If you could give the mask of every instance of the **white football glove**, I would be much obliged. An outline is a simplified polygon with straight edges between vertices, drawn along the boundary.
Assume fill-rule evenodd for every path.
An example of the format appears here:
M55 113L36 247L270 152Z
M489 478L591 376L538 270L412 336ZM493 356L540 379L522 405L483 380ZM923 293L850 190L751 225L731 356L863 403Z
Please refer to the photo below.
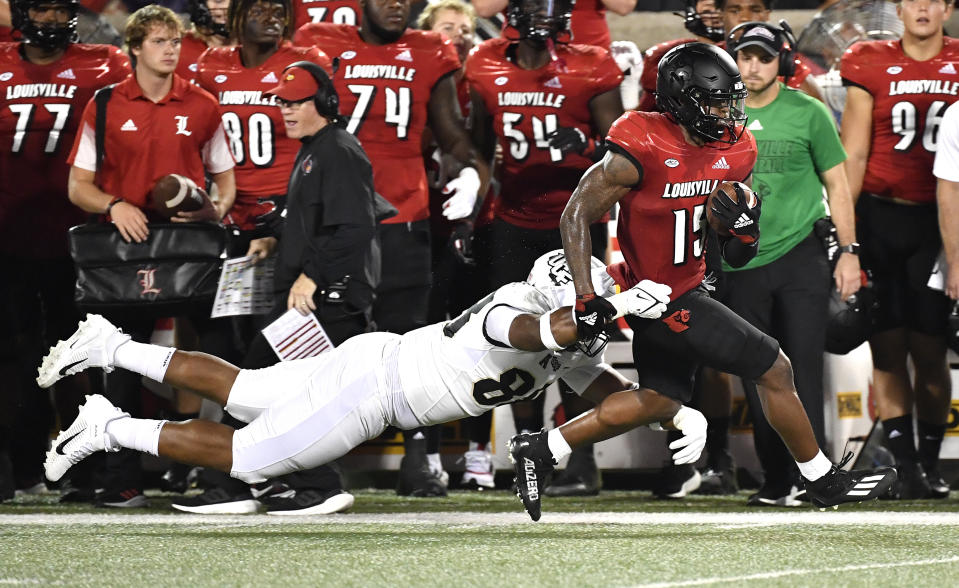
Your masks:
M630 314L649 319L656 319L662 316L670 301L671 287L644 278L640 283L625 291L612 296L606 299L616 308L617 314L612 318L618 318L625 315Z
M670 450L676 450L673 456L674 463L678 465L695 463L699 458L705 446L707 437L707 421L703 414L697 410L683 405L672 419L674 426L685 435L669 444Z
M460 172L458 176L447 183L443 190L443 194L452 194L443 204L443 215L449 220L456 220L468 217L472 214L477 200L481 182L476 169L472 167L465 167Z
M643 55L634 42L630 41L612 41L610 48L610 53L621 70L625 72L643 64Z

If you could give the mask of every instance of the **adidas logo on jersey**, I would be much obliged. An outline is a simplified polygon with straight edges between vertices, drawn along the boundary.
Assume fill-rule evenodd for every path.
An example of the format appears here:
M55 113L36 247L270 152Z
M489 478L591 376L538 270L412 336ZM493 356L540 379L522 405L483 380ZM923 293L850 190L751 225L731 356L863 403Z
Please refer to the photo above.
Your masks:
M554 88L562 88L562 85L558 77L554 77L544 83L544 86Z
M939 73L948 74L955 74L958 72L952 62L948 63L938 70Z
M730 169L730 165L726 161L725 157L720 157L722 158L713 164L712 169L719 169L726 170Z
M275 72L270 71L267 75L262 78L261 77L261 82L264 83L278 83L278 80L274 73Z
M121 127L120 131L137 131L138 129L132 119L128 119Z
M73 72L71 68L69 68L57 74L57 78L68 79L77 79Z
M413 60L412 56L409 50L407 49L396 55L395 59L403 61L412 62Z
M757 131L764 130L764 128L758 119L753 120L747 127L747 129L751 131Z
M754 221L747 215L744 213L734 222L734 229L739 229L751 225Z

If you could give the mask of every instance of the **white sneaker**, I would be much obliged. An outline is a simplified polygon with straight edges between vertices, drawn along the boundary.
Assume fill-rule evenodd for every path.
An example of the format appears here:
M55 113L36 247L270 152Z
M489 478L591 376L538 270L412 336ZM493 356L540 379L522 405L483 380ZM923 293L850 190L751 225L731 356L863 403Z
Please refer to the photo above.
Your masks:
M478 490L489 489L495 488L494 474L492 464L492 457L490 452L486 450L471 450L464 453L465 469L460 485L474 488Z
M68 429L59 433L51 449L47 452L44 466L47 479L54 481L59 480L71 466L97 451L119 451L120 447L113 443L106 432L106 427L109 422L129 415L113 405L102 395L88 395L86 399L86 403L80 407L78 416Z
M444 470L442 463L440 454L437 453L433 454L427 454L427 458L430 471L437 477L442 485L447 488L449 487L449 473Z
M91 367L99 367L108 373L113 371L114 352L119 345L131 339L102 316L88 313L86 320L80 322L77 331L65 341L59 341L43 360L36 380L40 387L47 388L65 376L72 375Z

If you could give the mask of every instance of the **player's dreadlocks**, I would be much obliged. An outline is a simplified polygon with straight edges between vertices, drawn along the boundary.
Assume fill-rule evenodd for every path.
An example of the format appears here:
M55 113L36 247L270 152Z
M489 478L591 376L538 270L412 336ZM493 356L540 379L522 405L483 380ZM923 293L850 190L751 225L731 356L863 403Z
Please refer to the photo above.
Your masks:
M246 25L247 17L250 7L254 4L263 0L232 0L230 4L228 13L227 24L231 39L239 39ZM284 25L282 35L284 39L291 39L293 31L293 10L291 0L264 0L270 3L274 3L281 4L285 9L285 14Z

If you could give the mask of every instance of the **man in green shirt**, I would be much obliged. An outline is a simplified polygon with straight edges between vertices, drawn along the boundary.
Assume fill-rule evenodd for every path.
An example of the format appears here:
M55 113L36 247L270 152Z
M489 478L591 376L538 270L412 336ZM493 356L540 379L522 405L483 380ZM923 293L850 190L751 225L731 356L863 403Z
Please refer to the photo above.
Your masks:
M777 81L777 75L788 79L793 61L782 29L768 23L758 22L743 26L743 34L728 49L736 59L748 91L745 104L749 122L747 126L758 142L758 156L751 185L762 200L762 234L757 255L741 269L726 266L726 304L760 330L777 338L792 362L797 389L820 445L824 446L823 358L830 283L829 266L824 247L813 231L814 222L828 215L823 198L824 187L840 245L850 245L837 261L831 282L844 300L858 290L861 282L857 247L851 246L855 238L853 207L843 166L846 156L831 115L822 103ZM743 382L754 423L755 446L766 477L763 487L748 500L751 505L799 506L796 474L786 448L764 417L753 382Z

